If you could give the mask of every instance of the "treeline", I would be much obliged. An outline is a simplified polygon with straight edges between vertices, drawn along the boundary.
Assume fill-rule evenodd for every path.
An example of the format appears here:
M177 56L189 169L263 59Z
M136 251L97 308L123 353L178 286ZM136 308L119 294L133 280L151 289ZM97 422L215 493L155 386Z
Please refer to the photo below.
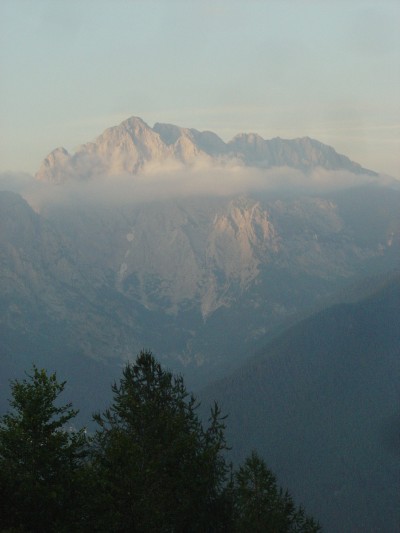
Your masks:
M0 420L0 532L105 532L205 533L210 532L299 532L310 533L320 531L319 524L294 503L289 493L278 487L276 478L255 452L235 471L226 459L225 423L217 404L212 408L206 428L197 413L198 402L187 392L182 378L164 370L150 352L142 351L135 362L126 366L119 382L112 387L114 401L106 412L93 415L98 428L91 436L71 426L77 412L71 404L61 405L58 399L66 383L58 382L56 376L35 367L25 380L12 382L11 410Z

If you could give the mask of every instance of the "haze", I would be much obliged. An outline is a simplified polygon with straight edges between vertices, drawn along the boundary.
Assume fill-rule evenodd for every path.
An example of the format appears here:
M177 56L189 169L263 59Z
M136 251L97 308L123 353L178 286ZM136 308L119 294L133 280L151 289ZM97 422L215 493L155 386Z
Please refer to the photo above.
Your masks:
M22 171L33 174L49 151L61 145L73 152L79 144L94 138L104 129L132 115L140 116L149 123L168 122L201 130L213 130L226 141L240 131L255 131L265 138L279 136L286 138L309 136L331 145L365 167L399 178L400 84L399 56L400 52L400 4L394 1L287 1L251 2L224 0L217 2L144 1L128 2L80 2L4 0L0 3L0 171Z
M200 158L189 168L182 163L175 161L162 165L150 164L137 175L104 176L88 181L70 181L61 186L38 182L34 179L24 175L20 176L0 175L0 190L9 190L21 194L35 210L40 212L46 205L69 204L78 204L95 205L106 204L111 206L196 196L228 196L269 191L313 192L322 193L374 182L376 178L362 174L357 175L347 171L330 171L320 168L306 174L296 169L285 167L264 170L253 167L245 167L239 163L213 164ZM378 180L383 183L382 178Z

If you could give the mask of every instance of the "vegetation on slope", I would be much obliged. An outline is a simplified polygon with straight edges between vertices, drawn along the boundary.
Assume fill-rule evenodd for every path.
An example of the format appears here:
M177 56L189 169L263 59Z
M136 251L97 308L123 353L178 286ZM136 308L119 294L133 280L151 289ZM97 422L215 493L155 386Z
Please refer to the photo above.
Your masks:
M202 391L200 395L205 404L208 398L215 398L229 419L226 435L233 448L231 456L239 464L255 448L268 459L269 465L283 483L289 486L296 501L301 501L312 514L319 517L326 532L348 531L397 531L400 517L398 502L399 487L399 403L400 347L400 276L398 272L379 279L349 295L348 303L335 305L300 321L265 345L259 354L229 376Z
M34 367L32 375L21 381L12 382L11 411L2 417L0 424L0 530L4 532L182 532L299 532L310 533L320 531L319 525L294 504L290 494L277 487L276 479L260 457L254 451L235 472L226 460L225 423L216 403L212 409L208 425L204 427L196 412L198 405L194 397L187 392L182 378L164 370L149 351L139 353L135 363L126 365L119 383L113 386L113 402L105 412L96 414L97 430L91 437L73 428L72 421L76 413L70 404L60 405L58 397L66 385L57 381L56 376Z

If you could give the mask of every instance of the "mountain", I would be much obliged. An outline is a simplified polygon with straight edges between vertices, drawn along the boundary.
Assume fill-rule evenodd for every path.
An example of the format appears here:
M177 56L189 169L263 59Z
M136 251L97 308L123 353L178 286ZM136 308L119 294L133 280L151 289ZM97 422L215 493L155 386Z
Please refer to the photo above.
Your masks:
M228 143L228 150L238 156L244 157L245 162L250 165L259 166L263 168L276 167L291 167L306 171L316 167L321 167L328 170L346 170L356 173L364 173L370 175L376 175L376 173L363 168L359 165L351 161L348 157L339 154L332 148L308 137L289 140L282 139L278 137L270 140L265 140L257 134L238 134L233 140Z
M118 315L142 332L138 342L166 355L170 364L176 365L197 380L221 371L251 353L259 340L289 319L320 303L340 289L350 285L358 278L394 269L400 261L400 193L384 187L360 187L355 189L321 195L251 195L235 197L193 198L120 206L116 208L75 204L49 206L40 214L57 232L69 241L80 258L79 266L107 281L107 290L118 297L128 307ZM115 352L120 352L118 335L113 335ZM101 345L91 351L105 353Z
M331 147L307 137L291 140L285 140L278 138L267 140L256 134L239 134L227 143L211 132L200 132L194 129L182 128L173 125L156 123L154 128L149 127L141 118L131 117L117 126L108 128L93 142L87 143L80 147L75 154L70 155L64 147L57 148L46 157L36 175L38 180L59 183L72 178L82 180L104 176L112 176L124 174L136 174L150 163L164 164L173 160L187 164L201 157L210 161L229 160L239 160L245 165L264 169L274 167L289 167L305 171L320 167L329 170L346 170L353 173L377 176L375 172L365 169L345 156L339 154Z
M7 379L21 377L33 362L68 380L67 395L81 411L81 422L88 423L92 412L108 404L111 382L120 375L121 366L144 348L150 348L165 367L183 373L188 387L200 389L217 380L216 385L202 390L206 405L216 397L229 415L228 437L238 460L256 447L298 501L323 522L326 531L396 531L397 453L393 428L398 424L399 323L399 276L388 277L400 265L400 187L311 138L265 140L255 134L239 134L227 144L214 133L156 123L153 128L134 117L108 130L70 155L63 147L55 150L44 160L26 197L0 190L0 413L6 409ZM186 194L149 195L139 198L129 184L147 185L150 190L180 188L192 181L196 186ZM312 176L329 176L329 186L298 186L313 183ZM25 176L14 189L24 195ZM13 178L5 175L1 182L7 189ZM275 187L263 186L271 178Z
M83 408L85 422L89 419L94 407L94 400L103 404L104 391L109 389L110 380L119 373L118 364L109 360L115 350L115 338L118 338L118 362L127 357L131 357L141 348L142 344L135 344L140 326L135 319L135 306L130 303L129 312L122 296L114 291L107 282L106 275L86 264L84 258L78 254L72 243L55 230L50 223L34 211L20 195L4 191L0 195L0 275L0 410L4 411L9 390L8 379L23 376L23 370L29 371L33 363L51 370L57 370L72 383L72 396Z
M398 503L399 485L399 461L398 432L400 420L399 402L400 348L400 273L385 277L364 289L369 295L351 303L335 305L298 323L271 341L253 358L231 375L209 387L200 395L206 406L209 399L216 399L228 417L228 438L235 461L241 461L253 448L259 451L279 478L321 523L325 532L393 532L397 530L400 518Z
M59 366L63 361L89 361L101 372L105 365L116 368L144 347L151 348L166 366L185 374L189 387L200 387L211 380L220 377L252 355L267 337L316 307L321 308L336 294L364 277L387 272L398 266L400 258L400 191L322 143L308 139L265 141L255 134L237 136L227 144L214 134L160 123L151 128L138 118L131 118L101 134L94 143L86 143L73 156L60 147L45 160L30 191L44 196L40 203L27 193L29 204L19 196L0 192L0 283L3 311L0 321L3 343L1 363L12 360L46 362L57 352ZM325 172L333 171L334 187L314 189L291 187L269 189L253 187L238 192L230 189L231 181L247 182L256 168L257 179L276 174L278 183L290 165L298 180L322 165ZM224 194L212 194L212 189L195 193L138 200L128 183L150 183L156 190L173 186L175 169L181 178L178 188L188 182L223 184ZM222 174L213 173L215 161L230 162ZM145 168L158 168L157 180ZM344 189L336 185L338 177L346 183Z
M51 223L32 210L25 200L15 193L1 192L0 197L0 243L1 271L0 284L2 312L2 323L7 325L19 335L34 335L43 330L48 335L48 323L57 324L66 329L66 338L72 339L81 346L86 346L84 353L91 358L99 355L95 345L88 345L84 339L88 338L95 339L90 330L94 327L98 328L96 335L98 345L103 346L100 353L112 347L112 331L116 327L114 334L118 336L121 344L124 329L128 329L134 321L135 308L130 304L129 313L121 313L120 317L114 306L124 307L122 295L114 294L108 283L106 269L101 270L87 263L84 257L80 255L73 243L58 232ZM98 307L104 297L108 305L99 313ZM135 337L130 329L128 336L130 345ZM103 337L101 331L107 328L107 336Z
M31 268L17 268L15 283L4 289L28 300L21 323L32 329L35 302L43 308L43 316L64 324L79 353L98 360L127 359L144 345L152 348L197 385L224 372L251 354L265 334L270 334L288 320L323 302L338 290L350 285L359 277L371 275L394 268L400 260L400 192L380 182L376 173L367 170L319 142L306 138L291 140L274 139L267 141L255 134L240 134L227 144L214 133L157 123L152 129L140 118L133 117L102 133L93 143L86 143L73 156L63 148L56 149L44 161L36 176L45 198L28 216L4 210L4 214L20 233L30 237L23 248L15 246L14 237L6 232L5 262L32 263ZM154 164L160 173L153 187L167 190L175 178L164 180L163 169L178 168L183 174L182 182L212 180L215 161L235 161L223 175L227 193L216 195L211 192L139 201L126 180L112 179L123 174L132 182L151 183L152 176L139 172ZM273 169L279 183L288 166L304 174L320 168L348 182L345 189L330 188L315 190L300 189L296 187L229 192L229 183L239 176L244 184L255 167L262 182L265 171ZM190 170L195 161L205 162L204 171L194 175ZM352 177L360 174L360 178L352 188ZM25 261L20 255L25 246Z

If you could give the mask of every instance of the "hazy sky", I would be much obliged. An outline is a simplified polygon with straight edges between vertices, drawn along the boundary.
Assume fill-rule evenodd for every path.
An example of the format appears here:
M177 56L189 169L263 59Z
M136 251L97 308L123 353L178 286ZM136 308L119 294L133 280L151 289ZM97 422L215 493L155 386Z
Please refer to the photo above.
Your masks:
M105 129L133 115L140 117L152 126L156 121L215 131L226 141L239 132L257 132L265 138L310 136L328 144L365 166L400 178L400 2L393 0L264 0L181 0L125 0L0 0L0 170L35 172L46 155L60 144L73 152L79 144L93 139Z

